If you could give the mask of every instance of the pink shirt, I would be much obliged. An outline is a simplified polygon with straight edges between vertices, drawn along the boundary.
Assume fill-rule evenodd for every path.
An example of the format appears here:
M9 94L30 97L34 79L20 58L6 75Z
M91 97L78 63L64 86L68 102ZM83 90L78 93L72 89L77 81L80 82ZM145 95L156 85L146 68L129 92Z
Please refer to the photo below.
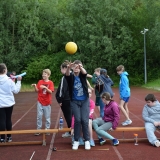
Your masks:
M93 119L93 115L95 106L95 102L94 101L90 99L90 108L89 119ZM74 116L72 116L71 128L74 129Z

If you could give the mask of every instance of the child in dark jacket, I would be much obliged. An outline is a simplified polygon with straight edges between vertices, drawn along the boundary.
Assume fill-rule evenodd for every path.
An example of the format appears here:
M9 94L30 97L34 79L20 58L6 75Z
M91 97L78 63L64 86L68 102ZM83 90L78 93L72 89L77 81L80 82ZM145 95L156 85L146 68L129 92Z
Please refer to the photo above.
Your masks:
M71 113L70 100L69 91L68 84L65 77L66 76L63 76L59 85L55 96L56 96L56 99L59 104L59 106L60 106L64 116L67 123L68 128L72 127L71 126L72 112ZM61 73L64 75L65 75L67 68L67 66L69 62L68 61L64 61L66 62L62 63L60 69L61 67ZM67 132L63 134L62 135L63 138L68 137L72 136L71 135L70 132Z
M112 141L113 145L118 145L119 143L119 141L108 133L107 131L111 131L115 130L118 125L118 124L120 117L120 110L118 105L115 101L111 99L110 93L106 92L101 95L102 100L105 105L104 110L104 115L101 119L101 117L94 120L93 121L93 127L97 134L99 139L100 145L102 145L106 142L102 137L110 139Z

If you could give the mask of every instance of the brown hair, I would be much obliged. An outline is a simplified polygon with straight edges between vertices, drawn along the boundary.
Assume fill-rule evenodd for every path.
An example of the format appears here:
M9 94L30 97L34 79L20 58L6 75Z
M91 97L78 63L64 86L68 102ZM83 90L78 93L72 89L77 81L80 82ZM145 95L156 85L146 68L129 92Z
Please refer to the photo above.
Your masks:
M153 94L149 94L145 97L145 101L149 101L153 102L157 100L156 99L154 95Z
M104 92L101 96L101 98L103 98L108 101L112 100L111 99L110 93L108 92Z
M67 68L67 65L70 63L68 62L70 61L66 60L61 64L61 68Z
M75 64L81 64L83 63L79 60L75 60L74 63Z
M0 63L0 74L4 74L7 68L5 64L4 63Z
M125 71L125 69L123 65L119 65L116 69L118 71Z
M42 71L50 76L51 74L51 73L50 69L45 69Z

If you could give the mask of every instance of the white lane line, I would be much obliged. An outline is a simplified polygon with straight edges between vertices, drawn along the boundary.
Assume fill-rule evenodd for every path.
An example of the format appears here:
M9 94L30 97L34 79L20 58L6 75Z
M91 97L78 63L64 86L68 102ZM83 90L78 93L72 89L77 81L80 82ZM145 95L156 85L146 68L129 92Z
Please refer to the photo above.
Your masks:
M52 152L52 149L53 147L56 134L57 133L53 133L53 134L49 148L48 154L46 160L50 160ZM59 107L59 112L57 118L56 123L54 128L57 128L59 123L60 113L61 113L61 109Z
M31 158L29 159L32 160L33 157L35 153L35 150L32 154Z
M30 111L31 109L32 111L33 107L38 103L36 102L25 114L12 125L12 128L16 126Z

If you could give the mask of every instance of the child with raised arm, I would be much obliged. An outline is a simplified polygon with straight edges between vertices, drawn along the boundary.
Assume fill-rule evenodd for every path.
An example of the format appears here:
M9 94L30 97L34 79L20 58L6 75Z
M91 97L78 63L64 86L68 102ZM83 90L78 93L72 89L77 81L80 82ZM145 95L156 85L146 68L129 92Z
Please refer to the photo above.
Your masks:
M64 116L67 123L68 128L71 128L71 124L72 114L70 105L70 101L69 90L68 84L66 80L64 75L65 75L67 68L68 63L69 65L69 61L66 60L66 61L62 63L60 67L61 71L61 72L63 75L63 76L59 85L55 96L56 96L56 99L59 104L59 106L60 106ZM63 138L67 137L70 137L71 136L70 132L65 132L62 136Z
M49 81L50 74L51 76L51 71L48 69L44 69L42 73L42 80L39 80L37 86L36 84L32 84L32 86L34 86L36 92L38 92L38 96L37 109L37 131L41 129L42 127L42 117L44 113L45 121L46 119L45 125L45 129L50 129L51 121L50 117L51 115L51 105L52 97L52 93L54 90L54 85L52 81L50 79ZM41 134L37 132L35 135L36 136L40 135ZM46 134L49 135L49 133Z
M93 139L92 126L93 116L95 105L94 101L91 99L92 94L92 90L90 89L88 89L89 97L90 98L89 101L90 110L89 115L89 125L88 126L90 138L90 144L91 146L95 146L95 143ZM72 134L72 144L74 141L74 136L73 138L74 132L74 115L72 118L71 132ZM81 136L79 139L79 145L84 145L83 139Z
M125 126L126 126L132 123L132 121L129 117L129 113L128 104L130 96L130 92L129 81L127 75L128 77L128 73L125 70L124 66L122 65L120 65L116 68L118 75L120 75L119 93L120 95L120 108L126 119L123 123L122 121L122 125Z
M12 129L12 122L11 117L12 119L12 113L15 103L14 93L15 94L16 94L20 91L21 87L21 81L22 77L18 77L17 80L16 85L12 80L12 79L7 76L7 67L4 63L0 63L0 131L6 131L4 130L11 131ZM12 140L11 134L7 134L7 139L4 134L0 136L0 143L11 142Z
M107 132L114 131L118 125L119 120L120 116L120 110L118 105L115 101L111 99L110 93L106 92L102 94L101 97L102 100L105 105L104 110L104 116L93 120L93 127L98 136L100 145L102 145L107 141L102 138L107 138L111 140L113 145L115 146L119 144L119 141Z
M73 150L77 150L79 146L79 140L81 129L82 126L83 137L85 141L85 149L88 150L91 148L89 140L90 140L89 135L88 127L89 119L89 98L87 82L86 78L87 74L86 70L84 69L81 61L77 60L75 60L74 63L69 63L69 65L67 67L66 75L65 77L68 83L69 88L69 92L71 101L71 108L75 119L74 126L74 140L75 140L72 147ZM73 72L71 74L70 71L71 67L73 70Z
M160 104L157 100L153 94L148 94L145 98L146 104L143 109L142 114L142 116L145 122L145 126L147 137L150 143L154 146L158 147L160 146L160 142L157 138L154 133L157 130L155 129L160 129Z

